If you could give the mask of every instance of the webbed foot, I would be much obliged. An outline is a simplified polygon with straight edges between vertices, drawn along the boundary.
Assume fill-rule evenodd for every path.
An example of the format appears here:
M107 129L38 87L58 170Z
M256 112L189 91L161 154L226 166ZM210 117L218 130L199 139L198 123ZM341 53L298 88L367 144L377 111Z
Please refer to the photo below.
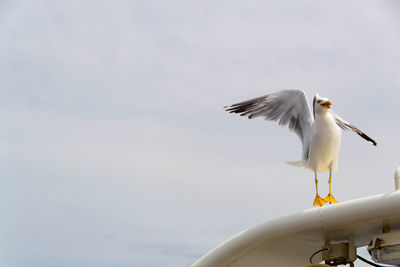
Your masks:
M322 207L325 203L325 201L318 195L320 194L317 194L314 201L313 205L315 206L319 206Z
M338 203L338 202L333 196L330 192L324 199L325 202L329 202L330 204L333 203Z

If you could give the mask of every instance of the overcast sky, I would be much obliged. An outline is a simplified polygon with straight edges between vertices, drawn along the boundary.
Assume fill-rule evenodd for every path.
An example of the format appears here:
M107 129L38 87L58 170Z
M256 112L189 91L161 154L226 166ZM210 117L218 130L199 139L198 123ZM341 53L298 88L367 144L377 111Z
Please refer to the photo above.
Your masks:
M344 133L338 172L333 176L333 193L337 200L343 201L394 190L393 173L400 164L399 120L400 78L400 3L395 1L91 1L0 1L0 213L0 266L22 266L188 266L205 253L236 233L265 221L310 208L315 197L313 172L283 163L301 159L301 145L296 135L272 122L249 120L224 112L223 106L287 88L303 88L311 101L315 92L330 99L334 110L378 142L376 148L353 133ZM320 175L321 196L328 192L327 173Z

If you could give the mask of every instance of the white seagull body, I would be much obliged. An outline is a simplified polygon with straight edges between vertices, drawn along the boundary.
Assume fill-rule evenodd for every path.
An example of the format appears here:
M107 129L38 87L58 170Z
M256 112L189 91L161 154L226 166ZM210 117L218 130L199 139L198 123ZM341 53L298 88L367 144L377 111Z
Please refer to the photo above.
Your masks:
M317 172L337 171L340 146L341 142L341 131L332 112L327 108L323 108L315 112L315 119L311 118L313 120L311 124L307 129L307 133L304 137L303 144L303 160L295 162L287 162L290 164L305 167Z
M331 112L327 111L328 112L321 112L316 114L316 117L312 126L312 133L310 143L309 155L307 163L307 167L308 167L316 172L337 171L338 165L339 152L341 140L341 131L339 127L336 123L335 119Z
M317 177L317 172L330 172L329 187L331 190L331 174L338 169L338 162L341 139L341 129L347 130L351 129L365 139L375 145L377 143L354 126L341 118L330 109L331 103L328 99L322 98L316 93L313 102L313 112L312 114L304 91L296 89L291 90L286 90L241 102L224 108L231 113L238 113L242 116L246 116L250 119L257 117L263 117L267 120L278 121L280 125L288 125L289 129L296 133L302 142L302 161L287 162L296 166L306 167L314 171L317 195L313 205L321 206L326 202L337 202L333 197L330 190L329 194L324 200L318 196Z

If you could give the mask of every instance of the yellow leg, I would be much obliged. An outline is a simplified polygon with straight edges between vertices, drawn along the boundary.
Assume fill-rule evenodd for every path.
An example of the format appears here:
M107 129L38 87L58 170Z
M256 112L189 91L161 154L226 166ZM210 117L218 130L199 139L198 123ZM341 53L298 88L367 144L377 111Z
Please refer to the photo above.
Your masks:
M325 203L325 201L319 196L318 191L318 182L317 175L315 172L315 179L316 191L316 195L313 205L316 206L323 206Z
M338 202L333 196L331 192L331 178L332 174L330 171L329 182L328 180L329 186L329 193L324 199L325 202L329 202L330 204L333 203L338 203Z

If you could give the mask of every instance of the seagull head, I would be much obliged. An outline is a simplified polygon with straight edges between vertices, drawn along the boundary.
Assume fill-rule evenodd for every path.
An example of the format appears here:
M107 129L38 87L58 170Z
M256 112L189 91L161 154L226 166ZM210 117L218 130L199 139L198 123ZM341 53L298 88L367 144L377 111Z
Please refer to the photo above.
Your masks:
M319 105L324 108L330 109L332 104L329 100L325 98L326 99L321 99L321 103L320 101Z
M328 110L330 109L332 104L329 100L329 99L321 97L317 94L316 94L314 98L314 111L319 111Z

